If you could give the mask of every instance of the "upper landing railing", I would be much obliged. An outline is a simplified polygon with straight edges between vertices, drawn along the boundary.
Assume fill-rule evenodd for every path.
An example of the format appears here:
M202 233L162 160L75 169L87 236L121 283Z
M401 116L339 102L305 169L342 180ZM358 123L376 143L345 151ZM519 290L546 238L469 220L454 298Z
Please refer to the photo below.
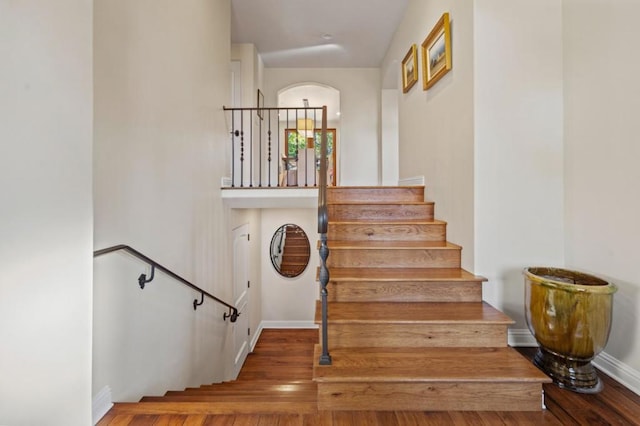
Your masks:
M231 178L230 187L237 188L290 187L318 187L318 232L320 236L320 269L319 278L321 287L322 351L319 361L320 365L327 365L332 363L328 348L328 297L327 286L329 279L329 272L326 261L329 255L327 240L328 221L327 196L328 177L330 174L327 129L327 107L318 108L314 107L298 108L223 108L228 114L227 118L230 129L231 161Z
M326 131L326 107L244 108L224 108L230 135L229 151L231 164L231 180L225 186L236 188L305 187L318 187L320 182L321 135Z

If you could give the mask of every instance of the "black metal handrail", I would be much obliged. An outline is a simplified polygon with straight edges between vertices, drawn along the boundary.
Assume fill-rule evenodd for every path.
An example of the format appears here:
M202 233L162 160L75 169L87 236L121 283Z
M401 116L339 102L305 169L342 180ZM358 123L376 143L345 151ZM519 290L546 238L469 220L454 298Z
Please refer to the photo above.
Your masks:
M205 296L227 307L229 311L223 314L223 321L230 317L230 322L235 322L240 314L237 308L209 293L155 261L138 251L127 245L118 245L94 251L93 255L96 257L117 251L123 250L129 253L150 265L152 267L151 272L151 276L147 279L146 274L142 273L138 279L139 287L144 290L145 284L153 280L155 269L156 268L183 284L200 293L201 299L194 299L193 304L194 311L199 306L203 304Z
M322 128L320 146L321 153L320 158L320 169L318 203L318 232L320 235L320 245L319 252L321 260L319 276L321 287L322 333L322 353L319 360L320 365L330 365L332 362L328 347L328 294L327 287L329 279L329 272L326 261L329 255L329 250L327 244L328 216L327 201L327 134L326 130L327 126L327 121L326 106L323 107Z

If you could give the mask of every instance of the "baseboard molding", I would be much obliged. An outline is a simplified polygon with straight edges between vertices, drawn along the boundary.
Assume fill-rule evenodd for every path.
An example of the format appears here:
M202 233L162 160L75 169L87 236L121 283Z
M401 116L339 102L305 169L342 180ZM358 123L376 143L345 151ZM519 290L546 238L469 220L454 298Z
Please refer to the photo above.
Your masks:
M319 326L312 321L262 321L260 325L260 329L275 328L313 328L317 329Z
M640 395L640 372L610 355L605 352L603 352L594 359L593 364L599 369L638 395Z
M102 418L113 406L112 399L111 390L109 386L106 386L101 390L93 397L92 402L92 424L96 425Z
M623 385L640 396L640 372L605 352L601 352L592 362L594 366ZM510 329L508 332L508 345L516 347L537 347L538 345L535 339L528 329Z
M405 178L398 181L399 186L424 186L425 184L425 177L423 176L417 176L415 177Z
M538 345L535 339L528 329L508 329L508 342L509 346L518 347L537 347Z

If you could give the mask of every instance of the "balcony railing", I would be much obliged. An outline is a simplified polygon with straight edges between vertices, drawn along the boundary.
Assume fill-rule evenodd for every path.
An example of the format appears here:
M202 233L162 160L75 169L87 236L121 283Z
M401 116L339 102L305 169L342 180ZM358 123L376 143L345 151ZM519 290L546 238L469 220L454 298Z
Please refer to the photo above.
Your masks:
M229 152L231 159L230 179L226 186L234 188L308 187L318 187L320 182L321 135L326 131L326 118L323 126L323 120L326 116L326 107L280 108L224 108L230 135Z

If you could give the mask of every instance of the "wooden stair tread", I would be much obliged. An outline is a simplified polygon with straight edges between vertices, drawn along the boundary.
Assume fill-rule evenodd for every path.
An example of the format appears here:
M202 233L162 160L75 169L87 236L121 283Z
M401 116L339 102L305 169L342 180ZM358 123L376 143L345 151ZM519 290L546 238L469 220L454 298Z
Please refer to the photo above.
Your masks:
M392 250L413 249L434 249L434 248L446 250L461 250L461 246L445 241L348 241L334 240L327 243L329 249L352 249L367 250L388 249Z
M128 403L117 403L111 408L110 413L117 414L185 414L193 415L200 414L268 414L311 414L317 412L317 402L293 402L289 401L281 402L263 402L259 401L250 403L246 401L236 402L228 402L150 402Z
M512 348L457 348L437 347L435 348L340 348L329 351L333 361L331 366L314 365L314 381L319 382L425 382L523 382L549 383L552 381L528 360ZM320 345L315 345L315 359L319 358L321 351ZM492 392L489 387L486 392Z
M440 220L435 219L431 220L424 220L418 219L412 220L400 219L398 220L376 220L366 221L372 223L376 225L421 225L419 224L428 225L438 225L447 224L447 222ZM328 220L328 226L335 225L364 225L363 221L345 220Z
M513 320L503 313L485 302L346 302L333 302L328 306L329 324L343 323L396 324L400 323L413 324L421 323L438 324L514 324ZM317 301L316 314L316 323L321 323L321 316L320 301Z
M401 281L453 281L478 281L483 282L488 280L486 278L472 274L464 269L456 268L408 268L404 269L394 268L343 268L337 267L330 270L330 281L392 281L396 282Z
M371 201L365 200L358 200L350 201L345 200L341 201L330 201L326 204L335 206L338 205L368 206L367 205L371 206L384 205L382 206L393 205L432 205L436 204L432 201L381 201L375 200Z

